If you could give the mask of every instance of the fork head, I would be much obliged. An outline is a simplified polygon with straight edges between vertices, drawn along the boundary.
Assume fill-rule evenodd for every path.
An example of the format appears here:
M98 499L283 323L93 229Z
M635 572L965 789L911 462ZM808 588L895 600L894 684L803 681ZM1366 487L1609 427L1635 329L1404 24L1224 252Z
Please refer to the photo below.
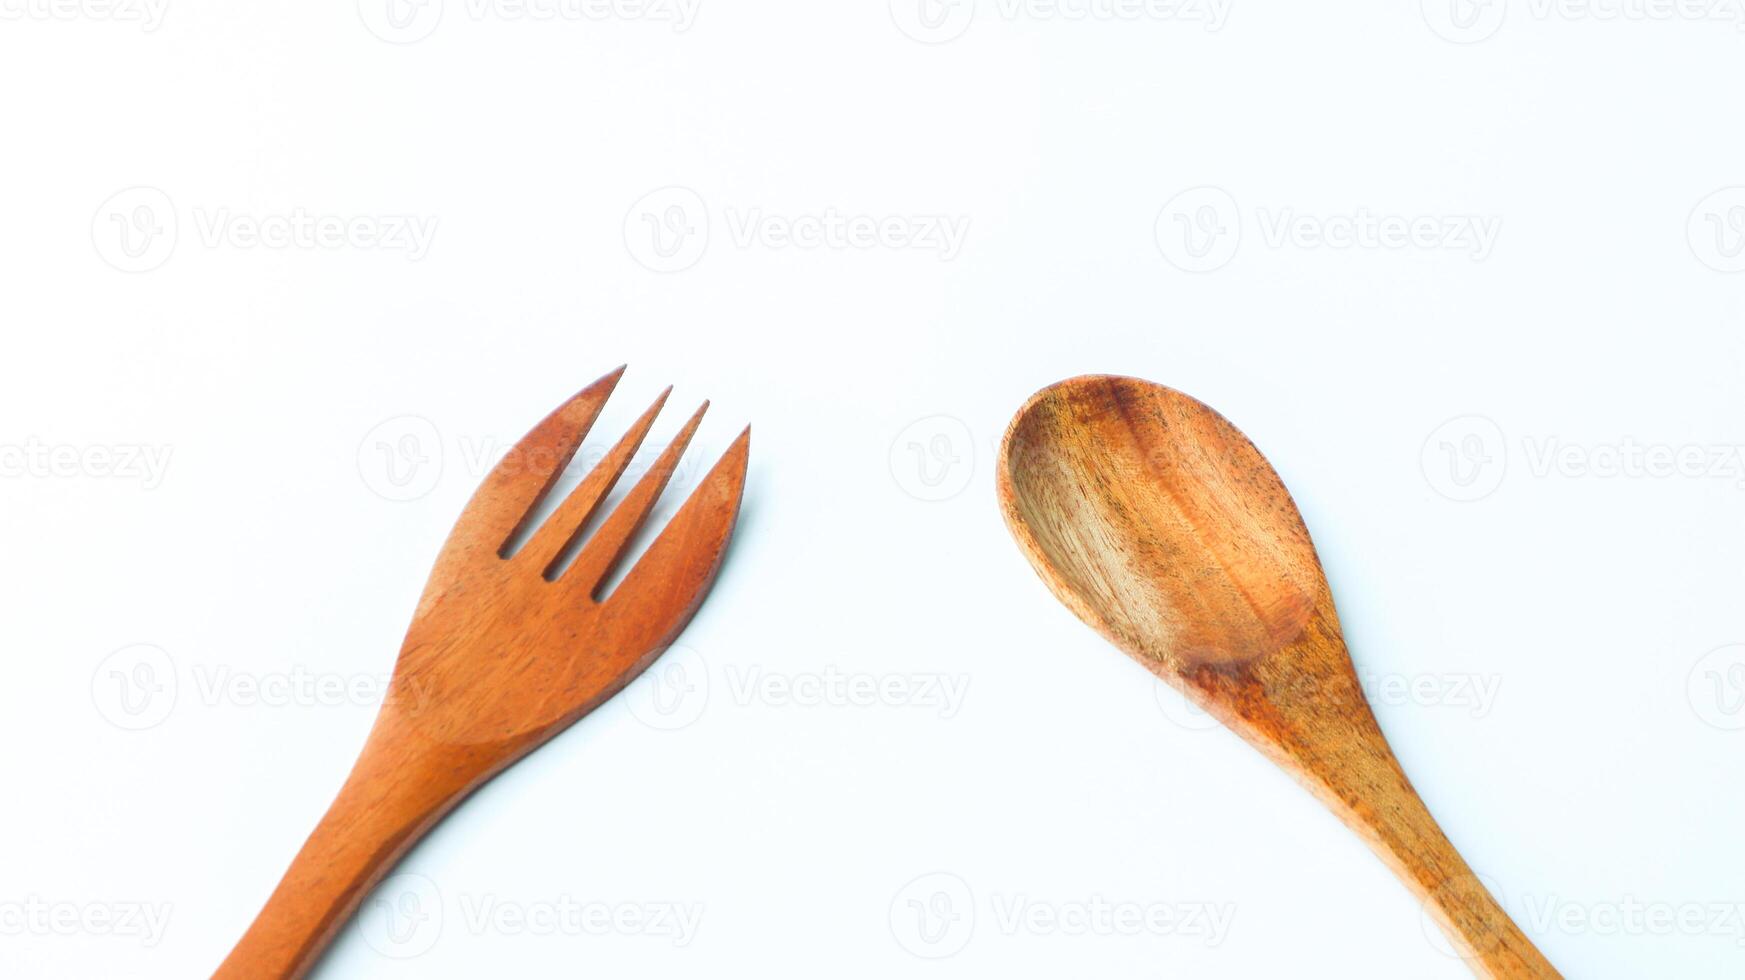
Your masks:
M444 544L413 618L390 685L390 708L427 738L450 744L535 743L577 720L634 679L682 631L711 585L737 517L749 454L749 427L740 434L608 597L599 594L670 479L707 406L706 401L564 568L577 540L635 454L672 389L662 394L543 523L532 528L533 515L575 453L623 372L622 366L576 394L529 431L484 478Z

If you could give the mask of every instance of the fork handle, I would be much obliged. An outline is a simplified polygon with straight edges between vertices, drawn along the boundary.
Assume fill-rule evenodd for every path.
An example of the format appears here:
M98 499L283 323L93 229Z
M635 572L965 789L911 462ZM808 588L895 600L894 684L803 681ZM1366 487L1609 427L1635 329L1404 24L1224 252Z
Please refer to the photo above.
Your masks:
M416 745L384 733L386 726L379 724L340 791L241 940L217 969L213 980L292 980L305 974L369 892L419 838L469 792L499 768L480 761L483 754L431 744Z

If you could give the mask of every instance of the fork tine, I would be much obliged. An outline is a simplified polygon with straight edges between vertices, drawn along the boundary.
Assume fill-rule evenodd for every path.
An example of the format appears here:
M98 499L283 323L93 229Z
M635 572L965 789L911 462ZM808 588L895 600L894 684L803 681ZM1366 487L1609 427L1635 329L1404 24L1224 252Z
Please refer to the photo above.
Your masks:
M516 557L538 564L546 576L550 577L556 563L574 541L625 470L659 414L672 390L670 385L655 401L569 495L558 508L533 534Z
M569 462L625 370L622 366L592 383L558 407L519 440L485 477L465 508L450 540L467 548L487 550L501 556Z
M594 537L585 545L569 570L561 576L574 588L584 591L590 599L622 555L630 540L654 506L710 404L705 400L650 469L607 518Z
M749 451L749 426L736 439L606 601L610 605L622 602L632 609L681 603L687 614L678 620L682 623L702 600L719 566L727 542L733 530L743 494ZM667 642L671 637L654 637L657 642Z

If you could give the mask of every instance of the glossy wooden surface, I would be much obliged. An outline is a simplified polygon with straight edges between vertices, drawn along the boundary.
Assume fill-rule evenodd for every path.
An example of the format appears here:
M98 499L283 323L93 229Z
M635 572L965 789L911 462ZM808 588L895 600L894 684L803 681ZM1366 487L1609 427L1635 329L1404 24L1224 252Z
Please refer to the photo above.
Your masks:
M997 481L1003 516L1024 553L1053 593L1086 622L1294 775L1362 836L1429 909L1479 976L1547 979L1559 975L1481 884L1441 831L1396 761L1366 701L1342 637L1332 595L1296 506L1266 459L1236 428L1207 406L1173 389L1130 378L1089 375L1064 381L1034 395L1011 422L1000 450ZM1340 939L1330 939L1325 957L1336 958Z
M559 575L560 561L630 461L665 400L664 393L554 512L512 554L508 548L570 460L622 373L622 367L574 396L537 425L494 467L474 494L440 553L401 649L385 704L347 781L250 928L214 976L227 980L302 977L370 889L414 842L471 791L609 698L649 665L689 621L713 581L738 513L749 452L749 428L737 438L619 584L603 601L596 595L663 490L703 413L701 408Z

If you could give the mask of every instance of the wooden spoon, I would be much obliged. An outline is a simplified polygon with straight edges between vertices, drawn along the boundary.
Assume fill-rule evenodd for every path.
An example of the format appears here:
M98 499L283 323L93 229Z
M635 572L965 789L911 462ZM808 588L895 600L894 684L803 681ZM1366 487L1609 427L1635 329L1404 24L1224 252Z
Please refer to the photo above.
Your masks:
M1424 903L1480 977L1543 978L1560 976L1482 885L1438 827L1393 755L1365 699L1342 637L1331 593L1303 520L1277 474L1244 435L1210 407L1178 391L1130 377L1084 376L1061 382L1034 395L1011 421L1000 450L996 483L1008 528L1046 584L1076 615L1294 775L1362 837Z

